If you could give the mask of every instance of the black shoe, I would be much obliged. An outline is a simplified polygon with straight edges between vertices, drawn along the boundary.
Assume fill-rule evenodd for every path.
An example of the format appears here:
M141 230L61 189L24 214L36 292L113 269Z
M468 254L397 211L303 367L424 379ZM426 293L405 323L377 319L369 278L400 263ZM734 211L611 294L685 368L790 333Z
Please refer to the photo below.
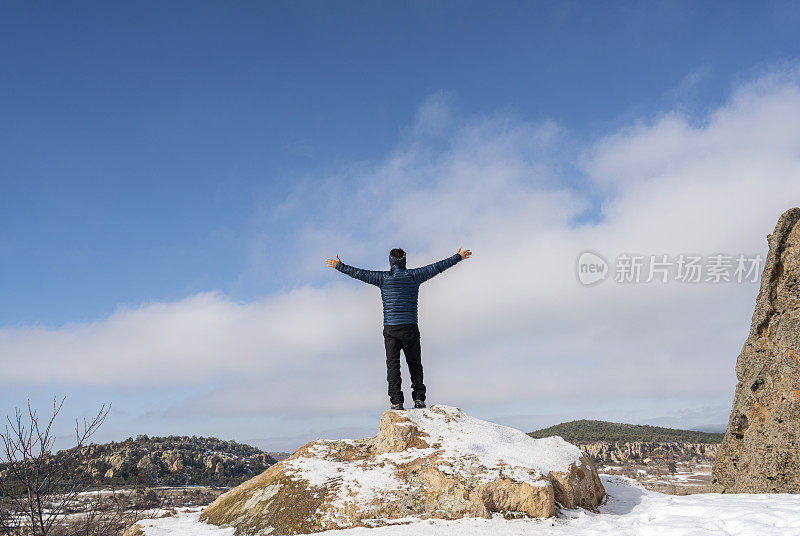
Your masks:
M414 407L418 409L422 408L426 408L426 405L424 401L420 400L415 400L414 403Z
M391 407L392 410L404 410L403 404L401 403L397 404L392 404Z

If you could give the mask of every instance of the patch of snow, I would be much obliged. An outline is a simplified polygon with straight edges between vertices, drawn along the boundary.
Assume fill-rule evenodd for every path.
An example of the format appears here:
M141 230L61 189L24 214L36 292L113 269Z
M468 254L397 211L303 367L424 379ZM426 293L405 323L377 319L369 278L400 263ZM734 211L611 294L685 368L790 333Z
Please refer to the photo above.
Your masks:
M347 473L343 473L341 481L338 486L336 498L330 502L332 509L325 514L324 518L341 526L347 525L351 522L345 518L341 519L337 518L335 512L343 512L350 506L356 507L362 505L371 503L377 499L387 499L387 493L398 496L408 485L395 477L391 468L384 466L376 466L365 468L351 468Z
M261 502L266 502L276 495L279 490L279 486L274 484L256 490L245 503L243 507L246 511L253 508Z
M223 528L201 522L199 518L203 508L188 508L179 510L177 517L168 517L157 519L142 520L138 523L146 536L233 536L236 530L231 527Z
M437 451L437 449L431 448L419 449L417 448L413 448L405 451L384 453L376 456L376 460L381 461L388 461L397 464L402 464L410 462L418 458L426 457ZM402 424L407 426L407 422Z
M616 536L748 536L756 535L793 536L800 534L800 495L782 494L698 494L686 496L667 495L646 490L634 480L618 476L602 475L601 478L610 498L597 514L584 510L562 510L557 518L507 520L497 515L492 519L471 518L452 521L438 520L423 520L411 517L393 521L386 526L375 528L362 527L316 533L327 536L466 536L481 535L504 536L599 536L609 534ZM177 518L165 518L140 522L146 536L233 536L233 528L222 528L198 522L199 510L189 509L181 512Z
M343 463L333 461L322 458L313 458L303 457L283 462L287 469L287 474L306 480L312 487L320 487L340 476L345 467L350 468Z
M327 441L324 442L320 441L308 449L309 453L310 453L316 456L322 456L326 454L330 451L330 447Z
M460 409L450 406L436 405L427 410L419 409L408 409L401 414L409 418L415 426L429 435L425 440L431 445L440 444L444 459L458 460L467 457L476 457L478 463L490 469L492 473L498 471L508 474L502 469L512 467L529 469L531 473L544 476L553 471L568 472L571 464L580 464L583 453L580 449L557 436L540 439L534 439L519 430L475 418L465 414ZM516 470L514 478L520 481L534 483L542 477Z
M404 489L408 486L396 477L392 467L386 466L374 466L363 468L357 466L342 474L338 497L331 503L335 508L344 507L346 503L366 504L378 497L376 490L394 490L399 491Z
M397 467L390 464L372 465L360 460L349 462L340 462L318 458L299 458L284 463L287 467L287 474L307 481L312 487L325 487L335 492L335 498L330 502L334 509L343 509L350 505L367 504L387 493L396 494L407 488L407 484L397 478L394 473ZM344 524L348 520L338 520L326 514L329 519L338 524Z
M442 473L451 475L455 473L452 467L447 465L442 464L437 466L436 469Z

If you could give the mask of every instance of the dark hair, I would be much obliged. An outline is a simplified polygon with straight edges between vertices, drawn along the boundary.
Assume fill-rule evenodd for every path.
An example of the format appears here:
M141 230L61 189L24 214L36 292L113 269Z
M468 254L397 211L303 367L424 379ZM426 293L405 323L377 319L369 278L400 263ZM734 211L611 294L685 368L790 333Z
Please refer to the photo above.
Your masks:
M389 253L390 257L394 257L395 258L400 259L406 256L406 254L404 250L400 248L394 248Z

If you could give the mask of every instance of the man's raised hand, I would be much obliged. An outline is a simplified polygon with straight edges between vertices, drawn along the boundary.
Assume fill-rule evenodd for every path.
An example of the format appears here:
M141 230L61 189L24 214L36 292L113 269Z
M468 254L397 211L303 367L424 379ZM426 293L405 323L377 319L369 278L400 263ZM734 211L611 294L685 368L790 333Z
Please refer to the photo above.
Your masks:
M462 260L469 258L472 254L471 250L468 249L462 252L461 248L460 247L457 253L461 256Z
M338 256L338 254L335 259L329 258L327 258L325 262L330 267L334 269L340 260Z

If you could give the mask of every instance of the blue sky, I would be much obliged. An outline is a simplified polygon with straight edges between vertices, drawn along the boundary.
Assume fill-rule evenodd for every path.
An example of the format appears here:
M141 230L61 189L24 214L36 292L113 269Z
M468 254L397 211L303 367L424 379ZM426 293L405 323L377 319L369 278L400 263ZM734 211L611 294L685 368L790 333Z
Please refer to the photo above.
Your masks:
M511 110L526 119L554 118L578 139L590 139L625 120L675 103L701 109L718 104L734 81L767 64L794 58L800 49L796 34L798 15L788 4L714 3L527 3L291 3L106 3L60 5L4 4L0 59L6 79L0 88L2 123L2 261L0 319L4 324L37 323L53 325L110 314L118 305L181 297L197 290L222 289L244 299L276 288L270 281L243 281L246 261L241 242L252 232L259 208L279 203L298 179L381 156L395 144L423 99L439 91L451 92L462 108L475 115ZM269 261L280 264L280 237ZM279 284L300 284L282 274Z
M376 297L326 271L321 258L339 253L345 261L379 267L397 240L429 262L448 255L452 249L481 243L481 230L508 228L497 212L514 198L487 196L494 204L478 205L480 173L511 162L498 176L521 175L481 187L551 195L564 210L524 223L557 241L563 232L612 226L616 214L635 214L619 201L637 188L629 182L610 184L608 179L631 171L618 160L666 131L666 143L655 142L654 156L677 135L710 136L720 115L769 113L769 102L795 110L782 96L795 90L800 10L793 2L582 2L256 2L84 3L38 4L2 2L0 6L0 340L7 365L22 358L57 360L60 342L29 349L24 341L64 337L130 369L153 358L165 367L151 372L178 378L199 351L173 343L151 350L117 352L119 345L137 345L125 321L110 329L116 314L170 314L171 307L196 315L210 307L226 320L262 308L267 322L276 307L299 308L296 293L308 292L343 293L334 303L373 303ZM254 363L245 360L228 375L208 364L207 374L154 386L103 377L87 382L55 373L46 379L9 374L0 405L8 411L31 396L38 402L58 393L69 396L73 413L112 399L119 409L105 432L108 439L143 433L202 433L242 439L296 438L327 429L370 428L378 397L349 404L333 417L319 417L314 405L294 416L288 399L208 419L185 408L233 387ZM725 421L726 390L709 395L697 388L664 403L627 392L607 408L608 415L645 420L711 406L708 422ZM541 399L491 398L464 401L483 417L501 417L527 428L581 414L581 408L542 407ZM781 188L753 219L753 237L738 243L708 241L708 250L757 251L787 200ZM732 333L723 352L732 361L744 337L755 288L745 287L718 298L742 316L721 324ZM265 357L289 386L311 372L283 357ZM505 331L489 332L473 345L488 356L510 341ZM377 346L354 330L353 339L331 340L371 354ZM392 224L428 207L417 221L432 222L432 231ZM794 156L794 146L777 144L756 160L772 173L773 148ZM315 337L327 317L312 315L299 338ZM461 206L469 207L484 227L459 226ZM606 234L609 249L626 247L623 234ZM589 358L584 348L564 350L566 361ZM441 347L453 347L459 332L444 330ZM720 373L728 383L733 369L713 360ZM685 151L666 159L679 170ZM680 244L654 242L653 247L680 249ZM724 204L732 214L740 208L732 199ZM297 439L273 440L283 448ZM62 359L82 360L78 350ZM624 412L641 406L647 415ZM175 364L163 357L184 354ZM683 125L670 131L670 118Z

